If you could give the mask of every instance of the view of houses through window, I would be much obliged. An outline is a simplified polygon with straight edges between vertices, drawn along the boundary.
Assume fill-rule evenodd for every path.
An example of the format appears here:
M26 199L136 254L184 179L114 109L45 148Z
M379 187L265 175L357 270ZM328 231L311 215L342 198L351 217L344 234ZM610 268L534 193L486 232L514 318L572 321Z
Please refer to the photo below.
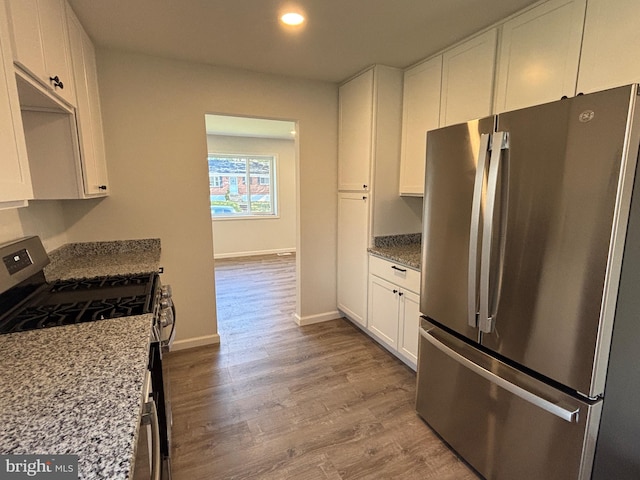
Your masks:
M275 216L277 212L275 185L276 157L263 155L219 154L208 154L208 160L210 191L211 213L212 218L256 216Z

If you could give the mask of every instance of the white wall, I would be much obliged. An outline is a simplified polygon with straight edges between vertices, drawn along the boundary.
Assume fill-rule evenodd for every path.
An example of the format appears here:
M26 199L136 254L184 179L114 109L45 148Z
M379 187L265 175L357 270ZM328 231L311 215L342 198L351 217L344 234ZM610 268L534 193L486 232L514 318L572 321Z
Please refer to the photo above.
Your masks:
M56 201L34 201L28 206L20 209L0 210L0 244L10 242L26 236L37 235L41 237L45 249L49 252L68 242L62 202Z
M337 151L337 86L331 83L307 81L118 52L98 50L98 65L111 196L99 202L67 202L64 206L69 238L75 241L159 237L162 242L163 281L172 284L178 311L177 341L215 341L217 333L211 223L208 202L207 146L204 122L206 112L299 121L297 184L299 192L297 242L298 299L297 316L303 318L336 314L336 219Z
M207 140L209 153L235 153L276 155L278 214L277 218L251 219L226 219L213 221L214 253L215 258L294 251L296 247L296 152L294 140L214 135L208 135Z

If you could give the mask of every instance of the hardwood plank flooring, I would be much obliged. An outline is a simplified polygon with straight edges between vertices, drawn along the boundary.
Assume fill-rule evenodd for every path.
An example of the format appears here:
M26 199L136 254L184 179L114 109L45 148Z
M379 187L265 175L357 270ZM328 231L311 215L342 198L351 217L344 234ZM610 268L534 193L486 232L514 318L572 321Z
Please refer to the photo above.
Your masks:
M173 480L231 479L298 480L413 479L470 480L479 478L432 431L414 412L416 374L345 319L302 327L295 325L295 257L270 256L216 260L216 278L218 321L221 344L167 354L173 414Z

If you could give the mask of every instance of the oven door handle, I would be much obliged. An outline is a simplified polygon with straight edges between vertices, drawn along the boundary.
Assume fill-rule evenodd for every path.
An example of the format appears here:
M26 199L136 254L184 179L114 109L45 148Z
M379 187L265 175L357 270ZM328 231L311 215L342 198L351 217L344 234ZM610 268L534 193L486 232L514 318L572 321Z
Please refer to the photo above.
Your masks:
M176 315L175 305L171 303L171 313L172 317L171 326L171 331L168 338L165 340L160 339L162 348L164 352L169 352L173 343L175 337Z
M142 425L150 424L151 428L152 457L151 466L151 480L161 480L161 462L160 439L160 433L159 420L155 401L152 399L145 404L144 413L142 417Z

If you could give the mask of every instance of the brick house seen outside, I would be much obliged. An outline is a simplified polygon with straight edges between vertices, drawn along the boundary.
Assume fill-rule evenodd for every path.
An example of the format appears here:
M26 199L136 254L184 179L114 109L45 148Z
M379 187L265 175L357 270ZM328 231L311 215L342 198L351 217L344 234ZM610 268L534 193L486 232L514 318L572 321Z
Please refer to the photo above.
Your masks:
M275 201L273 193L274 185L274 172L275 160L273 156L211 155L208 156L210 188L211 212L213 217L256 215L275 215Z

